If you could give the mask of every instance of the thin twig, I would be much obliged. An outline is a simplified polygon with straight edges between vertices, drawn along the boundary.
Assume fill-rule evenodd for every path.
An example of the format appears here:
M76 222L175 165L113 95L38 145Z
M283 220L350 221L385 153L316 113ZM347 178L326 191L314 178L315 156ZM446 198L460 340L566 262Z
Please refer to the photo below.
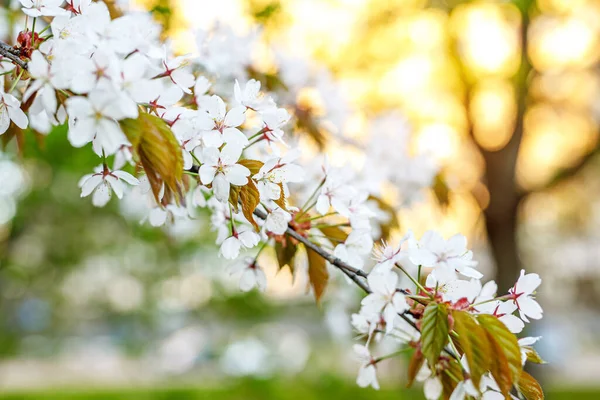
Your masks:
M19 51L11 46L1 41L0 42L0 55L7 58L20 67L25 70L27 70L28 66L26 62L22 60L19 56Z
M319 246L300 234L289 225L285 233L304 244L304 246L314 251L326 260L332 265L340 270L362 289L367 293L371 293L370 289L366 283L360 279L369 276L364 271L352 267L332 254L326 251ZM407 316L410 314L407 310L406 312L397 314L418 332L419 330L415 322ZM254 214L255 215L265 221L268 215L263 211L259 209L255 209ZM449 348L445 348L444 351L453 358L460 361L460 357Z

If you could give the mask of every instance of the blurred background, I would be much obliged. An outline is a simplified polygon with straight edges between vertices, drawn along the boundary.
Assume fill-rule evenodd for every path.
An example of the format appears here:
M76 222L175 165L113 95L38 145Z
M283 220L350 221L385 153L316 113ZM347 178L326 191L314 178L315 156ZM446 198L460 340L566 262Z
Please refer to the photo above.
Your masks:
M262 27L261 42L315 59L330 71L351 108L341 124L348 137L361 137L368 118L387 111L401 112L411 126L413 151L432 153L442 170L428 196L398 213L399 233L412 228L418 236L431 227L448 236L459 231L467 236L486 278L496 279L502 291L511 286L521 268L541 274L544 282L538 294L545 313L543 321L531 325L528 336L544 336L537 349L550 364L534 370L550 398L600 398L600 264L600 169L598 131L600 120L600 0L476 1L430 0L139 0L134 6L151 10L181 53L197 51L191 29L206 28L217 21L242 35ZM405 366L401 360L380 367L382 392L355 388L356 363L352 360L349 315L357 309L359 294L332 288L319 308L300 281L293 282L287 270L277 274L273 253L264 256L270 285L266 294L242 294L217 255L213 234L204 218L161 230L139 223L139 216L127 202L97 209L78 195L77 180L98 162L93 154L70 147L61 127L42 142L27 134L23 152L16 158L10 145L0 157L0 398L213 399L422 398L421 391L404 389ZM7 2L0 12L10 18L15 7ZM8 28L0 25L0 36L6 36Z

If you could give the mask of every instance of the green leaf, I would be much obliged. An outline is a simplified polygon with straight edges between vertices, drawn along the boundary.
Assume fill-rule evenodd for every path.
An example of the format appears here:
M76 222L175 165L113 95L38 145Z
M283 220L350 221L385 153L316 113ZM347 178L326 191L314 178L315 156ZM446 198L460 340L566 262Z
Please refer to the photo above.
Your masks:
M541 357L533 347L529 346L526 346L522 348L524 348L526 353L527 361L530 362L538 364L546 364L547 362L541 358Z
M449 327L448 320L448 311L445 305L432 302L425 309L422 321L421 332L422 351L429 364L430 369L434 370L441 353L448 340Z
M522 371L522 364L520 348L518 344L517 337L507 329L505 325L496 317L492 315L481 314L476 317L478 321L485 331L489 332L490 334L498 344L505 354L510 370L513 384L517 382Z
M425 360L425 359L421 350L417 349L413 354L410 360L408 367L408 377L407 388L410 388L412 385Z
M310 284L313 288L315 298L317 303L319 303L326 288L328 283L329 277L325 260L318 254L314 251L306 247L306 249L308 260L308 272Z
M120 125L127 138L132 144L135 154L139 160L148 178L157 203L161 203L160 194L164 187L163 201L167 203L174 199L178 204L183 198L183 159L181 149L178 141L166 123L161 119L150 114L141 112L137 119L127 119L120 121Z
M544 394L542 389L540 385L535 378L534 378L529 374L527 372L523 371L518 381L517 386L519 392L523 395L526 400L544 400Z
M256 208L260 202L260 195L258 190L254 182L251 178L248 178L248 183L240 188L239 197L241 204L243 214L250 223L258 230L259 228L254 218L253 213Z
M287 239L286 243L276 242L274 246L280 270L287 265L293 273L293 261L295 254L297 250L297 246Z
M251 171L251 175L253 175L257 174L264 164L262 161L248 159L238 160L238 164L242 165L249 169Z
M494 353L485 330L480 326L472 315L464 311L454 311L453 315L455 323L454 329L458 336L457 340L466 357L469 366L471 377L475 386L479 387L482 375L491 370L490 366L493 360Z

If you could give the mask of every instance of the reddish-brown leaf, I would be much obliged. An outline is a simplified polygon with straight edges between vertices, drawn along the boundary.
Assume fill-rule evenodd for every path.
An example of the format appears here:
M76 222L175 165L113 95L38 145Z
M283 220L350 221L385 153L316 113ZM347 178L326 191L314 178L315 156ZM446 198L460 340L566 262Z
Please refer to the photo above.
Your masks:
M239 197L243 214L246 218L257 230L259 229L258 225L255 220L253 215L254 211L260 202L260 195L258 190L254 182L251 178L248 178L248 182L246 185L242 186L239 193Z
M120 122L121 128L133 146L135 153L148 177L153 193L157 202L161 203L160 194L164 185L164 201L168 203L173 200L179 203L183 198L183 158L179 143L170 129L162 119L146 113L140 113L137 119L127 119Z
M326 262L319 254L308 248L306 249L308 260L308 270L309 280L314 292L315 300L319 303L327 286L329 278Z
M523 370L517 384L517 387L519 391L524 397L527 400L544 400L544 394L542 389L540 385L535 378Z
M253 175L257 174L264 164L262 161L249 159L243 159L238 161L238 164L242 165L249 169L251 173L251 175Z
M425 360L424 356L420 349L417 349L413 354L410 360L408 367L408 375L407 388L410 388L412 385Z

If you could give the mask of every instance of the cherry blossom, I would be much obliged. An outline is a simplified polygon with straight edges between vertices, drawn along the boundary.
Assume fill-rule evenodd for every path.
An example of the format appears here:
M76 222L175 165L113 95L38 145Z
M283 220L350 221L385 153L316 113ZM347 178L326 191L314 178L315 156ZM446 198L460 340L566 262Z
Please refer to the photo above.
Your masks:
M520 316L523 321L528 322L528 318L541 319L542 317L543 310L533 296L537 288L541 283L541 279L538 274L533 273L525 274L525 270L521 270L520 276L514 286L509 291L511 298L519 311Z
M411 254L411 261L418 265L436 268L436 272L440 273L445 272L457 271L463 275L476 279L480 279L484 275L472 268L478 264L472 260L472 253L466 249L467 239L463 235L457 234L446 240L438 233L433 231L429 231L424 234L419 242L418 248L413 250Z
M397 289L398 275L391 271L387 273L381 273L377 272L369 274L368 279L369 286L373 292L361 301L362 306L361 313L381 313L382 316L386 323L386 332L391 332L394 327L394 322L397 314L406 311L409 307L403 294Z
M140 184L139 180L134 177L130 174L124 171L118 170L110 171L107 167L99 166L94 174L85 175L79 182L79 186L81 189L81 197L88 197L93 191L92 204L97 207L102 207L106 205L110 199L113 191L119 200L122 198L126 187L125 183L133 186Z
M230 269L230 274L240 274L239 282L240 290L246 292L251 290L255 287L262 291L266 290L267 282L265 273L257 264L255 258L246 257L236 262Z
M18 128L25 129L28 125L28 121L27 117L20 107L20 103L15 97L10 94L0 92L0 136L8 130L11 120Z
M242 186L247 184L247 178L251 172L247 167L237 163L243 149L235 145L225 145L221 151L215 148L206 148L203 154L203 160L204 164L200 167L200 179L204 185L212 184L213 190L217 199L222 202L226 202L229 198L230 185Z
M291 221L292 217L290 213L278 207L269 213L265 222L265 227L268 231L278 235L283 235L288 227L288 223Z
M56 16L66 13L65 9L60 7L64 0L19 0L23 7L22 9L24 13L32 17L51 16Z
M258 244L260 240L260 236L245 226L238 230L234 227L232 235L227 238L221 243L220 254L227 259L234 259L238 257L241 249L244 248L248 249L252 248Z
M368 348L366 346L355 344L353 348L355 354L361 363L361 366L359 370L358 376L356 381L358 386L365 387L372 386L373 388L378 390L380 388L376 373L375 361L371 355Z

